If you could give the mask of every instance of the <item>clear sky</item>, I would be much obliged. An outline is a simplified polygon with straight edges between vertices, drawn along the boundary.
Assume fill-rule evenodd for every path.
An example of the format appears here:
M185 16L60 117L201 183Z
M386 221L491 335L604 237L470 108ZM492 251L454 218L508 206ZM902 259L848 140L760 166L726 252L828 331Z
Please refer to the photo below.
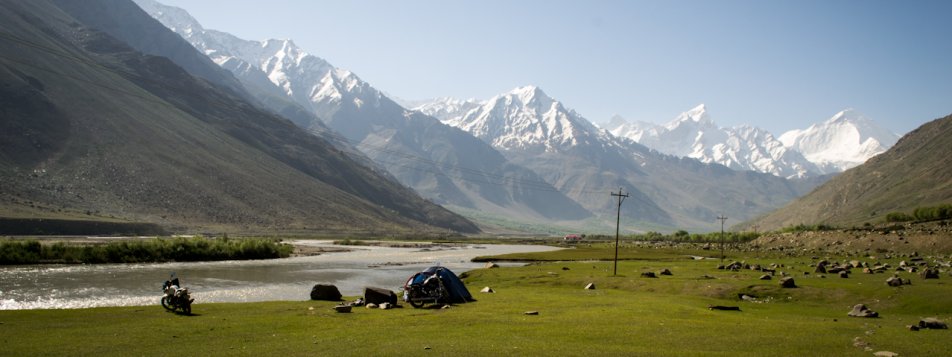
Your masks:
M289 38L308 52L351 71L375 87L398 98L413 100L446 96L485 99L520 86L533 84L593 122L604 122L616 113L627 119L663 123L704 102L713 120L723 127L749 123L777 134L826 120L842 109L852 108L901 135L926 122L952 113L952 1L810 0L797 1L729 0L680 1L434 0L381 1L240 0L158 0L188 10L204 27L228 32L245 39Z

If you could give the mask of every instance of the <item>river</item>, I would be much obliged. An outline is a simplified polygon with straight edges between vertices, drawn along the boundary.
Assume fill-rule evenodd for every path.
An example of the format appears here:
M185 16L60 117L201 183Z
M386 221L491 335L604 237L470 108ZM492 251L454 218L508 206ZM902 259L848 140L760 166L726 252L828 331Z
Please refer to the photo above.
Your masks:
M519 245L452 244L420 248L402 248L367 246L348 247L353 251L328 253L312 256L268 260L170 263L79 265L40 265L0 267L0 310L82 308L109 306L142 306L159 304L162 283L174 272L184 286L188 287L196 303L307 300L314 283L335 284L344 296L360 296L365 287L380 287L398 292L406 279L414 273L434 265L443 265L458 274L485 265L469 261L476 256L554 250L559 248L543 246ZM293 244L319 247L336 247L329 241L297 241Z

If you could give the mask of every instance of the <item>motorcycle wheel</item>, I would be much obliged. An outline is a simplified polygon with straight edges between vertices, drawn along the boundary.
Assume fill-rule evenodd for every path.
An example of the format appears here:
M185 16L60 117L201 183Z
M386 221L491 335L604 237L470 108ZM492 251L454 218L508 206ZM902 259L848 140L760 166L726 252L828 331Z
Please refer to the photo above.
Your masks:
M183 312L187 315L191 315L191 303L187 301L183 304L182 308Z
M411 299L408 302L411 306L415 308L419 308L423 307L425 303L421 302L417 302Z
M166 310L173 311L174 309L171 305L169 301L169 297L167 296L163 296L161 299L161 304Z

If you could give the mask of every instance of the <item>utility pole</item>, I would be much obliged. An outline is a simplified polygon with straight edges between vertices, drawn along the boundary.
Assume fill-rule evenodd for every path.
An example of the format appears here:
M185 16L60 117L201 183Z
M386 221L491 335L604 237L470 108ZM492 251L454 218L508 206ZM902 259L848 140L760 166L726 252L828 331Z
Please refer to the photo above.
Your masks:
M613 271L613 276L617 274L617 265L618 253L619 237L620 215L620 209L621 205L625 198L629 197L628 193L623 194L622 188L619 188L619 192L617 194L613 192L610 194L614 197L618 197L617 209L616 226L616 234L615 251Z
M717 219L721 221L721 232L720 236L721 260L723 262L725 256L724 253L724 222L729 218L723 215L718 215Z

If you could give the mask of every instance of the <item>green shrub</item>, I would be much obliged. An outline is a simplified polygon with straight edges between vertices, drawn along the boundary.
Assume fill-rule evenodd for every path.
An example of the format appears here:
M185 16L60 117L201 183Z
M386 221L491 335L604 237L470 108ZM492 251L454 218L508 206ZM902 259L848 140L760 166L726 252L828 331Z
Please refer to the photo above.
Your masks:
M892 212L887 214L885 218L887 222L906 222L915 220L915 217L909 215L901 212Z
M293 250L292 246L275 240L258 238L238 239L221 239L187 238L178 237L131 241L111 242L106 244L90 245L69 245L62 243L43 245L36 241L12 241L0 243L0 264L33 264L47 262L82 263L128 263L151 262L239 260L284 258L290 256Z

